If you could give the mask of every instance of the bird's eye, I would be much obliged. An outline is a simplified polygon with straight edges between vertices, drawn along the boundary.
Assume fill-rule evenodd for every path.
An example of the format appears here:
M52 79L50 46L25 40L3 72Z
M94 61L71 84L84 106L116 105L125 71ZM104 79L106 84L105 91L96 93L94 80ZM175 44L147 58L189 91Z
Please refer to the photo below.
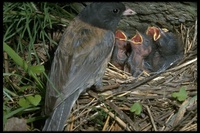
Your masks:
M121 10L117 9L113 9L113 13L115 13L115 14L119 12Z

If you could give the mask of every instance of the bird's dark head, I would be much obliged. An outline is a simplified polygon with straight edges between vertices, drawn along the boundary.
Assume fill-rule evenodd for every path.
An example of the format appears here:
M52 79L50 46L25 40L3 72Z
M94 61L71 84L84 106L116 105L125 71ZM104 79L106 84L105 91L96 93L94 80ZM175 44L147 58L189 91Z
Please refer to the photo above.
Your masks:
M108 2L96 2L89 5L79 14L79 18L83 21L97 27L102 28L108 30L114 31L116 28L120 20L123 15L132 15L136 14L133 10L129 9L126 9L125 5L123 3L117 2L110 3Z

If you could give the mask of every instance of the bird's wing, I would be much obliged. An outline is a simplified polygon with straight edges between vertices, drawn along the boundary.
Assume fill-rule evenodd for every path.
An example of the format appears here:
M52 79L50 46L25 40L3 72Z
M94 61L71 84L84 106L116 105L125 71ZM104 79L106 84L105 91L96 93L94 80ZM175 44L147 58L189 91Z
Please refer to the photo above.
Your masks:
M73 24L69 25L63 36L57 49L55 55L50 74L50 79L53 83L47 82L46 101L45 106L47 114L57 107L60 103L71 95L79 90L80 94L84 89L94 84L99 76L103 76L105 70L108 62L109 61L114 44L114 34L110 31L108 31L93 27L81 21L75 20ZM56 90L53 88L52 84L55 86ZM102 66L105 67L102 71Z

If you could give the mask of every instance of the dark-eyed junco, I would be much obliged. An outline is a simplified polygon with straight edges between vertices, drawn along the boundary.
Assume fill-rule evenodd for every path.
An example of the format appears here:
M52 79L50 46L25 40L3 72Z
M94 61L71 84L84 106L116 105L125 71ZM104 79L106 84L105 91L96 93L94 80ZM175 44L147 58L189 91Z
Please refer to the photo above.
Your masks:
M71 22L65 31L59 43L59 45L55 53L54 58L49 75L50 80L47 84L45 102L45 113L49 116L46 121L44 126L43 131L61 131L64 129L64 125L74 104L82 92L93 85L101 86L102 78L105 71L112 52L115 40L114 32L119 22L122 15L133 15L136 13L130 9L125 8L124 4L118 2L110 3L106 2L104 3L100 2L98 3L96 2L89 5Z

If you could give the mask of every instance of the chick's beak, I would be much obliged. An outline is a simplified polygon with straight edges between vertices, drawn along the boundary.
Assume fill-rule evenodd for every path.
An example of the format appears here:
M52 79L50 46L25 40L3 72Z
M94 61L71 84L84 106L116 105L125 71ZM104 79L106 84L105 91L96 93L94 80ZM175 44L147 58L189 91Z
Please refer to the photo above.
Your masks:
M115 33L115 38L119 38L117 39L122 40L126 41L127 39L127 37L123 31L119 30L118 29Z
M127 41L131 42L135 45L141 45L143 42L143 38L139 32L137 31L136 30L136 35L134 36L129 40Z
M142 37L140 32L136 30L136 34L133 38L135 42L135 44L139 44L143 43L143 37Z
M131 9L127 7L126 8L126 9L123 13L124 16L131 15L133 15L138 14L136 12Z

